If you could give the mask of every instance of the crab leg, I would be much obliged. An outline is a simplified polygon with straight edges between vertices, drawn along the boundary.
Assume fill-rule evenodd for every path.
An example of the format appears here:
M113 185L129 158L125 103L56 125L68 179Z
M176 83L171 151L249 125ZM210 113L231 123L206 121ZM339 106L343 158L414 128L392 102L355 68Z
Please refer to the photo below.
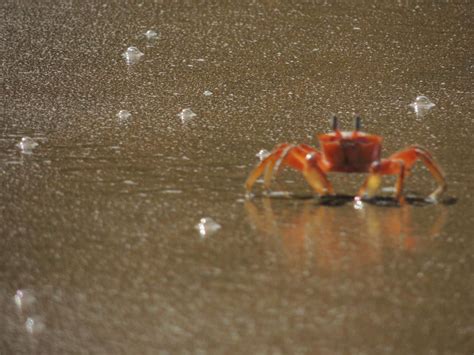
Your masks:
M303 174L309 185L316 191L321 195L325 195L329 194L333 195L335 194L334 189L332 185L328 179L326 174L319 164L322 156L317 152L306 154L305 159L305 164Z
M312 147L305 145L300 145L296 146L283 144L276 147L271 154L258 165L251 173L245 184L248 191L250 191L253 185L260 175L264 174L264 187L269 188L271 183L272 177L277 175L280 170L289 165L296 170L301 171L306 179L310 186L320 194L333 193L333 189L325 174L316 162L321 155Z
M276 167L275 176L284 166L290 166L296 170L301 171L310 186L320 195L334 194L334 190L325 173L321 168L318 163L321 158L320 153L310 146L304 145L299 145L287 149L277 163Z
M258 178L264 173L264 185L267 189L270 183L274 166L285 150L292 145L284 143L279 145L274 148L270 155L260 162L257 166L250 174L245 183L246 190L250 191Z
M422 161L433 177L438 184L438 187L430 194L428 198L436 202L438 196L442 194L447 188L447 186L444 175L441 169L438 165L434 160L431 154L424 148L420 146L413 146L404 150L395 153L388 158L391 160L400 160L404 162L408 174L409 172L418 159Z
M362 197L366 195L372 197L378 189L380 185L382 175L398 175L395 187L396 188L395 197L399 202L402 202L402 194L404 182L406 167L403 160L393 159L383 159L372 164L369 170L369 175L364 182L357 195L358 198Z
M396 189L395 198L401 202L405 175L408 175L411 169L418 159L422 161L439 185L427 198L436 201L438 196L445 191L447 187L443 173L430 154L426 149L418 146L414 146L393 154L388 159L384 159L379 162L374 162L369 170L370 174L358 192L358 197L363 196L368 189L369 197L376 191L380 184L380 179L381 175L398 175L395 187Z

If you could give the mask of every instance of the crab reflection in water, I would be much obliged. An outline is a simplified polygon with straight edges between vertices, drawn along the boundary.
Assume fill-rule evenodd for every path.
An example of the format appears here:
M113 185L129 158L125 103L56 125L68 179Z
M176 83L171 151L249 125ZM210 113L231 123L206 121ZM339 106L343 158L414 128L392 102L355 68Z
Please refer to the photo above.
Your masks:
M250 200L246 200L245 207L251 224L267 241L279 243L290 265L297 268L307 268L313 263L319 270L328 271L356 270L365 266L382 263L387 250L397 250L409 253L418 251L426 247L426 241L434 238L439 235L447 220L447 208L443 204L420 207L408 204L400 208L375 206L365 203L363 210L347 209L347 206L331 207L315 204L314 200L307 200L295 208L294 204L284 206L285 201L268 198L264 198L261 206ZM427 223L416 218L420 209L433 208L434 219ZM272 203L276 204L278 208L273 208Z

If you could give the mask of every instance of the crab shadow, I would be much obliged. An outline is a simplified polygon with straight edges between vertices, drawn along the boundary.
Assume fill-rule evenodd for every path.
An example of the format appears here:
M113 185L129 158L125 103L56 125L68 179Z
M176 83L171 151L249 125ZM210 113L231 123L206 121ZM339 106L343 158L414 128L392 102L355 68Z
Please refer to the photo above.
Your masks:
M300 200L304 201L309 200L314 200L316 205L331 207L338 207L354 203L356 195L339 194L328 196L316 196L312 194L302 194L287 192L269 192L251 196L257 198L268 198L277 200L282 199ZM408 193L404 198L404 204L421 207L438 204L446 206L456 204L458 200L456 197L446 196L435 202L425 197L419 196L414 193ZM376 196L371 198L363 199L362 202L381 207L400 207L403 205L399 201L392 197L386 196Z
M246 200L244 205L249 223L265 245L282 255L282 263L295 270L315 267L322 272L354 271L367 266L381 264L389 257L398 257L430 248L431 243L440 236L447 221L449 210L446 205L455 202L450 199L436 204L426 202L423 198L410 196L403 205L399 205L393 198L379 197L370 200L362 206L354 204L354 195L338 195L320 199L310 195L286 196L279 195L275 197L267 196ZM352 204L355 208L331 208ZM378 206L393 206L398 208L379 208ZM420 205L427 208L419 208Z

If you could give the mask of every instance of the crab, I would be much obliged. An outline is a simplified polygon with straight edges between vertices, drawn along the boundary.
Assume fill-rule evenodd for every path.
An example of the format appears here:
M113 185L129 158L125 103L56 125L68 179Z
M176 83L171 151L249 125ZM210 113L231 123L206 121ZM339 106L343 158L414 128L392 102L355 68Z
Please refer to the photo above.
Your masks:
M321 196L334 195L334 189L327 176L327 172L354 173L369 173L354 199L359 200L373 197L381 184L381 175L397 175L394 198L400 203L404 203L403 190L405 177L409 175L411 169L418 160L422 161L437 183L437 187L426 199L432 202L437 202L439 197L447 188L444 174L429 152L421 146L414 145L393 154L385 159L381 159L382 136L365 133L361 131L361 116L355 116L355 131L339 131L337 117L333 117L331 123L333 132L316 136L320 144L321 152L306 144L293 145L285 143L277 145L267 157L262 160L250 174L245 183L246 190L250 193L257 179L263 174L263 185L265 189L269 190L273 179L281 169L287 166L301 172L308 183L315 192Z

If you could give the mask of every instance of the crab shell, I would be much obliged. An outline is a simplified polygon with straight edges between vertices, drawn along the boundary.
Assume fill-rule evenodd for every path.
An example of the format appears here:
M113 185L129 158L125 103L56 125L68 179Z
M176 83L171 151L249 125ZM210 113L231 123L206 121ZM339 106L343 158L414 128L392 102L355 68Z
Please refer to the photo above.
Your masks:
M330 170L336 172L344 172L348 173L355 172L363 173L368 171L372 163L381 159L381 146L383 138L379 136L357 131L347 131L339 132L340 131L323 134L317 136L321 148L321 152L323 156L323 163L331 167Z

